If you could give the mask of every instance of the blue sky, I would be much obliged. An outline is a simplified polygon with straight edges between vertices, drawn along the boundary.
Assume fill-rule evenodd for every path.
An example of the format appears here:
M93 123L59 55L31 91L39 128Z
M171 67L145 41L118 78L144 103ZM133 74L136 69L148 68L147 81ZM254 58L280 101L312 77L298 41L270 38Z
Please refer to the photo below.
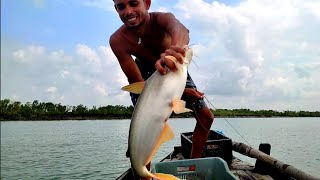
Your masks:
M7 36L13 38L28 44L33 43L48 45L50 49L65 49L72 50L67 47L73 46L78 43L81 42L85 43L91 46L97 46L108 43L108 39L107 35L111 33L109 29L113 26L108 23L108 14L103 9L89 8L79 1L61 1L57 0L47 1L41 1L23 0L19 1L15 0L11 1L6 0L2 2L3 15L2 22L4 28L0 31ZM116 17L116 13L112 13L112 17ZM113 27L115 30L116 26Z
M211 102L217 108L236 108L290 110L320 110L320 41L318 33L320 26L320 2L316 0L285 0L281 1L247 0L238 1L234 0L211 1L207 0L153 0L151 11L172 12L190 31L191 44L198 44L193 47L196 55L195 60L199 68L191 66L189 70L200 91L203 91ZM127 82L108 44L110 35L122 24L113 8L113 1L106 0L1 0L1 99L8 99L24 102L31 102L35 100L72 105L82 104L88 106L102 106L112 104L131 105L130 99L127 93L120 90Z

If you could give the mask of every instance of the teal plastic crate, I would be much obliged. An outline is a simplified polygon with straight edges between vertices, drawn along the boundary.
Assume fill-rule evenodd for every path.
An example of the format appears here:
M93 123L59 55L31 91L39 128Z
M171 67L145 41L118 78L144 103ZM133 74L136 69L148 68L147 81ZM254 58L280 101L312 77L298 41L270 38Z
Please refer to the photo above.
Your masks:
M151 168L153 173L160 173L171 174L181 179L192 180L232 180L237 179L231 172L228 167L226 162L222 158L218 157L208 157L210 158L189 159L173 161L153 163Z

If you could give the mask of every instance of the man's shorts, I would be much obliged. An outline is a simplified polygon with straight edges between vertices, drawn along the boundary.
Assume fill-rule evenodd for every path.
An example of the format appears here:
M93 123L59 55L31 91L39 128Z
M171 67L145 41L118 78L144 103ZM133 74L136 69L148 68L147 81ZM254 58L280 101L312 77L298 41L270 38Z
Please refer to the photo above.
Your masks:
M146 67L143 67L140 59L136 58L135 62L136 62L144 80L147 80L153 73L156 69L155 69L153 64L153 66L149 66L148 71ZM207 106L203 99L200 99L194 102L186 101L186 108L190 109L194 111L201 109ZM197 88L188 72L187 75L186 88L190 88L197 89ZM139 95L139 94L130 93L131 99L132 102L134 106L136 105Z

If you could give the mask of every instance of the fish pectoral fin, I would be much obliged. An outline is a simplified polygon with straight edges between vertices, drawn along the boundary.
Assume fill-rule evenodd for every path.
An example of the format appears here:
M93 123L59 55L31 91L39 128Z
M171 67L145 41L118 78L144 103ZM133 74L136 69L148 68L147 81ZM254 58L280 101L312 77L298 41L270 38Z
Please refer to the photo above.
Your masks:
M154 175L153 178L161 180L181 180L173 175L169 174L158 173L154 173L156 174L152 174Z
M193 111L187 108L185 108L186 102L180 99L176 99L174 100L173 100L171 104L172 108L173 111L177 114L188 112L189 112Z
M152 158L158 149L159 149L160 145L174 138L174 134L173 132L167 123L165 123L165 124L159 138L156 143L145 164L146 165L150 162Z
M162 133L161 133L159 141L161 143L158 145L162 145L161 144L170 140L174 138L174 134L172 130L168 124L166 123L165 122L164 127Z
M145 82L137 82L133 83L129 85L125 86L121 88L122 90L137 94L141 94L142 90L143 91L145 84Z

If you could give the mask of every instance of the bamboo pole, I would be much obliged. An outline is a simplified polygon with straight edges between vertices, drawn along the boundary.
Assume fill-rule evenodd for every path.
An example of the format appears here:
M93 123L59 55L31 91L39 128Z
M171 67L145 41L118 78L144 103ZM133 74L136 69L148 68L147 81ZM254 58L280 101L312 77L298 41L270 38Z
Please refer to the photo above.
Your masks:
M233 141L232 144L234 152L235 151L252 158L255 158L268 164L276 169L282 173L282 174L287 175L291 177L296 179L311 180L319 180L319 178L317 178L302 171L288 164L286 164L264 153L245 144Z

